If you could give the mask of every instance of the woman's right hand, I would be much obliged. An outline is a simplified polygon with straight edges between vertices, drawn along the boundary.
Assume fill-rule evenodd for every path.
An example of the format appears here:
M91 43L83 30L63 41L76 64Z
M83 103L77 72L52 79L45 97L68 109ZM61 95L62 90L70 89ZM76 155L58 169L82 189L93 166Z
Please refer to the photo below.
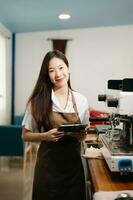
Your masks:
M47 132L41 133L42 139L42 140L46 141L50 141L57 142L62 136L63 138L64 133L62 132L60 132L56 129L58 128L53 128L55 129L52 129Z

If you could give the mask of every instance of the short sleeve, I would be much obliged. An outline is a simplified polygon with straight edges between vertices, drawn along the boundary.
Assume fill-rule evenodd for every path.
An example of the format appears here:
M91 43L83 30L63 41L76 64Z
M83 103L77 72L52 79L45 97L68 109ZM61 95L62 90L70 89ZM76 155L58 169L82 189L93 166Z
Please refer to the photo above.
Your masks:
M88 124L89 126L89 115L88 106L89 108L87 98L83 95L82 94L77 92L73 92L74 94L75 99L77 107L78 113L79 111L79 116L82 124Z
M88 124L89 126L89 115L88 108L84 113L82 123L84 124Z
M26 129L31 131L32 132L39 132L37 128L37 125L35 120L32 114L31 115L31 111L29 107L27 107L24 117L22 122L22 126Z
M88 124L89 126L89 115L88 106L88 102L86 98L84 101L84 104L82 104L83 109L84 107L82 114L82 123L84 124ZM83 105L84 105L84 106L83 107Z

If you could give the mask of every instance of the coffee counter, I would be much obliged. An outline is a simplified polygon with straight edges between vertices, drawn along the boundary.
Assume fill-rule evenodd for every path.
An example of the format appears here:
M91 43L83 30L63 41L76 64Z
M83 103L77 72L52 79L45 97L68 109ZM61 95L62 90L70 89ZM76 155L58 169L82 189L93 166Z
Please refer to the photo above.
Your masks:
M111 192L115 191L132 190L133 192L133 176L122 176L118 174L111 173L104 159L90 158L86 159L89 177L88 175L88 181L90 181L89 187L91 187L91 192L89 191L89 197L90 195L91 194L90 200L94 198L92 197L94 193L102 191ZM89 136L88 134L87 138L92 137L94 138L95 137L91 135ZM90 190L90 188L88 189ZM89 198L88 196L88 200Z
M94 192L101 191L110 191L127 190L133 190L133 176L131 177L127 177L116 174L112 174L109 170L109 169L104 159L103 160L97 159L88 159L87 161L89 170L91 177L91 178L93 189Z

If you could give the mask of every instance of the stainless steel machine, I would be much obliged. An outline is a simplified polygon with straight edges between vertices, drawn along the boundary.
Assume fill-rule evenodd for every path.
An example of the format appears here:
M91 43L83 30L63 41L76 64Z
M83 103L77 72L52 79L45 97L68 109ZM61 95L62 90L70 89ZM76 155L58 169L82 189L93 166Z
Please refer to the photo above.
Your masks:
M132 172L133 172L133 79L124 79L122 80L109 80L108 83L108 87L112 94L110 95L99 95L98 99L100 100L98 101L104 101L106 102L108 107L113 108L113 112L108 116L108 120L112 128L108 128L104 134L99 134L99 138L102 144L101 146L101 150L111 172L119 172L122 174L126 174ZM115 90L114 95L113 97L113 90Z

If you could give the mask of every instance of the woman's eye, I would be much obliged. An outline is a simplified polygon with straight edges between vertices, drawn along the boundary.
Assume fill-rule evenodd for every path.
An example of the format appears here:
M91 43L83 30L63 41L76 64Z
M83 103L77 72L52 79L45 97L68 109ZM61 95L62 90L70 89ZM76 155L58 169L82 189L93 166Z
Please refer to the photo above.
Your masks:
M54 72L54 70L52 69L50 69L49 72L50 73Z
M63 69L63 66L61 66L60 69Z

